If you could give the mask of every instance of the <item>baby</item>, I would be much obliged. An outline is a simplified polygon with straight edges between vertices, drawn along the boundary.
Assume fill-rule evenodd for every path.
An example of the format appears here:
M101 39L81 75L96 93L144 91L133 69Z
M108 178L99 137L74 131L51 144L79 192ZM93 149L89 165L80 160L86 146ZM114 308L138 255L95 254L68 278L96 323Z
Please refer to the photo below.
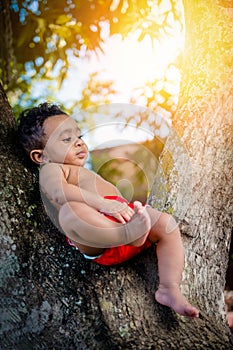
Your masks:
M96 263L104 265L112 265L121 263L135 256L154 243L157 243L157 250L159 277L159 287L155 294L156 301L171 308L181 315L193 317L198 317L199 313L198 309L189 303L180 290L180 285L184 261L184 251L179 229L174 219L169 214L160 212L148 206L144 206L136 200L133 204L128 203L121 195L116 187L88 169L84 168L88 155L88 149L83 139L79 128L75 120L70 117L57 106L45 103L39 106L23 112L20 117L19 138L21 143L33 162L41 166L40 175L40 186L43 193L51 203L57 212L60 226L71 244L75 245L84 256Z

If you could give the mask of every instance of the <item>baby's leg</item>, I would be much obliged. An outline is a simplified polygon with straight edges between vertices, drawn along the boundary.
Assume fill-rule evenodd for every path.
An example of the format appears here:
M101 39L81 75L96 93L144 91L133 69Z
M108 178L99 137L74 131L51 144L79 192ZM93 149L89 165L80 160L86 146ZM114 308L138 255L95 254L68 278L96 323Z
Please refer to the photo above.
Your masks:
M152 226L148 237L153 242L157 242L157 251L159 275L159 287L155 295L157 301L162 304L170 307L180 314L185 316L198 317L198 310L188 302L186 298L182 294L180 290L180 283L181 281L184 263L184 250L179 229L177 224L173 217L165 213L161 213L154 209L148 208L147 210L150 215Z
M81 202L69 202L62 206L59 212L59 221L62 228L68 237L74 241L88 246L102 248L110 247L127 244L138 238L148 233L150 229L150 217L145 210L141 210L142 206L140 203L135 206L135 213L130 221L126 224L121 224L110 220L93 208Z

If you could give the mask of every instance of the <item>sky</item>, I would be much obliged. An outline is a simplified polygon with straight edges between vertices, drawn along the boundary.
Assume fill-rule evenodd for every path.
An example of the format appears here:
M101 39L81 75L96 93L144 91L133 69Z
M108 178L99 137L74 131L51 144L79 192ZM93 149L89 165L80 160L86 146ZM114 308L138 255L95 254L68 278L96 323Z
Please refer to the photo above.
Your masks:
M137 34L132 35L123 40L121 39L120 35L115 35L107 39L104 48L105 53L97 55L93 54L90 58L78 58L70 55L70 66L68 76L57 96L66 103L71 100L80 98L82 89L85 85L88 79L90 73L100 71L100 77L114 81L114 86L118 92L113 98L113 102L128 102L133 90L138 87L144 86L146 82L152 82L156 79L162 79L164 75L165 70L170 63L174 62L178 50L183 48L183 39L178 31L175 36L167 39L160 43L156 42L152 45L151 41L148 36L141 42L137 42ZM169 77L177 80L177 86L172 89L176 90L179 89L179 72L173 68L168 71Z
M82 90L86 85L90 74L98 71L100 79L113 81L116 94L111 96L111 102L121 104L130 104L130 99L136 88L144 87L147 82L152 82L156 80L162 80L166 71L167 77L171 82L167 88L178 97L180 80L179 70L172 66L168 69L166 68L174 61L178 51L182 49L183 45L183 38L178 31L172 36L160 43L156 41L153 46L150 38L146 37L142 42L137 42L137 32L122 40L120 35L115 35L111 37L107 37L104 46L104 53L97 55L93 54L88 58L78 58L70 55L70 68L68 73L68 77L63 84L61 90L56 94L58 100L67 106L72 105L73 101L78 101L81 97ZM100 147L101 144L110 140L123 140L122 129L113 125L107 125L104 129L99 127L86 136L93 148ZM135 140L142 141L146 139L151 139L151 134L149 130L136 130L134 125L124 131L128 136L128 140ZM168 129L163 122L162 125L156 130L157 136L164 137L168 136ZM140 106L145 106L145 100L142 95L136 103ZM151 92L148 87L145 92L149 97ZM112 117L108 122L112 123Z
M184 39L180 31L180 26L172 21L173 28L172 35L168 35L160 41L147 36L140 42L137 40L140 34L139 31L129 34L123 41L120 35L109 36L109 29L106 23L102 23L103 52L98 51L98 54L93 53L87 57L84 50L80 58L74 57L71 51L69 54L69 61L70 65L67 77L59 90L55 92L55 100L69 108L76 102L80 101L83 89L86 87L89 80L90 74L98 72L98 80L103 81L113 81L116 93L110 96L110 102L114 104L120 104L127 109L126 104L132 104L130 99L134 96L137 106L146 106L147 97L153 96L153 92L147 84L156 82L158 88L163 87L165 75L169 82L166 82L166 90L173 94L175 99L178 99L180 80L180 75L179 70L172 65L178 53L183 49ZM95 131L92 130L89 140L93 147L103 142L103 135L106 140L113 139L122 139L122 129L113 125L105 126L104 131L98 126ZM130 139L136 135L139 141L146 139L151 138L150 131L144 132L134 126L126 130ZM154 134L161 137L167 137L168 131L164 123L160 123ZM31 94L39 97L44 88L44 83L37 82L34 86ZM161 3L161 11L169 10L170 1L164 0ZM89 119L93 122L94 118L99 118L103 119L103 115L95 113L95 117ZM159 17L158 8L156 5L154 16ZM110 125L115 119L109 113L109 119ZM59 75L59 63L55 69ZM167 115L163 116L167 121ZM140 90L144 89L141 95ZM168 120L169 125L172 121ZM160 97L158 94L158 102Z

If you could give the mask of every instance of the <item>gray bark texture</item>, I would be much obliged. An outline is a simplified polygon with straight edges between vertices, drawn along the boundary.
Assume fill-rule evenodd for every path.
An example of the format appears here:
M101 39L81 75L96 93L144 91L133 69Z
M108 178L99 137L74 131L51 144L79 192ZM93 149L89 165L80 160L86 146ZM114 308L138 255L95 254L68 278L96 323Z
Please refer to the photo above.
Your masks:
M225 319L223 294L232 222L232 65L232 10L226 1L184 1L187 34L185 55L182 64L182 82L179 106L174 122L175 132L167 142L161 161L161 167L166 170L168 193L167 204L180 222L186 250L186 261L182 287L186 296L201 309L200 319L192 320L182 317L155 302L154 293L158 283L156 253L153 247L134 259L116 267L101 267L84 259L76 250L66 245L64 239L49 220L41 203L37 176L24 161L16 146L14 117L1 86L0 91L0 156L1 196L0 219L1 234L0 241L0 286L1 290L0 307L0 348L4 350L82 349L86 350L103 349L233 349L233 341ZM150 196L151 203L155 203L156 185Z

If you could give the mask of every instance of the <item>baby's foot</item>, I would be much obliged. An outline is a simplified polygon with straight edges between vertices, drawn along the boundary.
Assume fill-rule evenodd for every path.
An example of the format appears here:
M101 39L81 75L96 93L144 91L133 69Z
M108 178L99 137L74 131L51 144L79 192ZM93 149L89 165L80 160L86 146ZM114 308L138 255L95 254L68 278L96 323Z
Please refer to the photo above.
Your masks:
M145 240L151 228L151 222L150 217L147 211L140 202L136 201L134 203L134 210L135 212L131 220L127 223L126 228L129 242L134 242L141 239Z
M165 305L171 308L178 313L183 316L188 316L194 318L199 317L199 310L189 303L185 297L182 294L178 285L173 286L169 287L159 286L158 290L156 291L155 296L156 301L163 305Z

